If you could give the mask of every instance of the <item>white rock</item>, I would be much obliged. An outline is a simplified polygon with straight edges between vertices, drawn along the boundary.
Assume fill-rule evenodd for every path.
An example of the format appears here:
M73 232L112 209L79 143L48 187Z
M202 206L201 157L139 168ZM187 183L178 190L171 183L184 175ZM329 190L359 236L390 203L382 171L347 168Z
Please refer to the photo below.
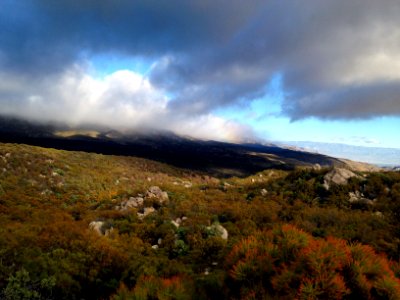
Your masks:
M184 181L183 184L184 187L187 188L191 188L192 187L192 183L188 181Z
M212 230L215 231L216 235L220 237L225 240L229 239L228 238L228 232L223 226L218 223L214 223L213 225L207 227L208 230Z
M179 228L180 224L173 220L171 220L171 224L172 224L177 228Z
M329 189L332 183L339 185L342 185L347 184L348 180L353 177L362 178L353 172L347 169L341 168L334 168L333 170L327 173L324 177L324 184L323 186L327 189Z
M354 192L349 192L349 197L351 197L347 200L351 203L362 203L371 205L374 204L375 200L371 200L364 197L363 193L358 192L360 191L356 191Z
M321 171L321 165L317 163L313 165L313 170L319 171L320 169Z
M128 200L124 201L118 206L116 206L116 209L119 210L124 211L133 208L137 208L142 206L144 202L144 199L141 197L130 197Z
M148 215L155 212L155 208L153 207L146 207L145 209L144 207L144 212L142 213L137 213L138 217L141 219L142 219Z
M103 235L102 228L102 227L104 224L104 222L100 221L92 221L89 225L89 229L93 230L99 234L99 235Z
M150 199L155 199L157 200L159 204L164 204L162 203L168 202L169 198L168 193L163 191L157 186L153 186L149 188L145 195L145 198Z

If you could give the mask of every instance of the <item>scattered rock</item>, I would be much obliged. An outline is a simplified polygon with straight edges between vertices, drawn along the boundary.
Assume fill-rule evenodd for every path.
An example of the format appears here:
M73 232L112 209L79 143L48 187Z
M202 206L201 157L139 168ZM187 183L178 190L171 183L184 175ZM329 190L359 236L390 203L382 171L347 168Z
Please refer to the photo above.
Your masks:
M157 245L152 245L152 249L156 250L157 249L160 247Z
M261 190L261 194L262 196L266 196L268 193L268 192L265 188Z
M162 243L162 239L160 237L157 242L158 245L161 245Z
M210 271L210 268L206 268L204 272L204 275L209 275Z
M334 184L341 185L347 184L348 180L353 177L361 178L360 176L351 171L347 169L341 168L334 168L333 170L327 173L324 177L324 182L323 186L327 189L329 189L332 183Z
M373 214L376 215L377 217L384 218L384 216L382 212L378 211L377 211Z

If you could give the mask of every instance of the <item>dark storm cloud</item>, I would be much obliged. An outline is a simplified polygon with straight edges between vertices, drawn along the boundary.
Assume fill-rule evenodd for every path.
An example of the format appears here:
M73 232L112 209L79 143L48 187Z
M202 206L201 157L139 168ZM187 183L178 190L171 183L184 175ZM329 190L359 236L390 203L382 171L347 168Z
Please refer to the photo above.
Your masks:
M282 76L285 96L282 111L294 119L312 116L335 119L369 118L386 115L400 115L400 2L396 0L361 0L223 1L196 0L144 1L83 1L51 0L23 1L3 0L0 12L0 66L3 73L22 74L26 77L57 76L69 68L94 54L109 53L149 59L156 62L149 75L151 83L157 88L173 96L167 107L169 111L189 116L207 114L216 108L237 103L246 103L265 94L267 85L274 76ZM18 92L14 95L9 91L1 91L10 99L18 98Z

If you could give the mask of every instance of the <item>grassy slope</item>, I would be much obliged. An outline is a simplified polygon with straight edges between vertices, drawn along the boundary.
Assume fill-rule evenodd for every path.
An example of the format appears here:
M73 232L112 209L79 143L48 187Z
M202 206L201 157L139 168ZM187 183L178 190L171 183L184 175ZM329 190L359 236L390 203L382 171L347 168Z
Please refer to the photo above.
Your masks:
M393 192L384 192L386 187L374 187L384 194L378 196L380 202L374 207L351 207L347 202L347 192L367 184L360 182L351 182L348 187L337 187L328 192L320 190L320 182L325 171L298 171L290 173L278 170L267 170L245 178L218 179L201 173L176 168L160 163L140 158L102 155L90 153L63 151L16 144L0 144L0 290L5 287L10 276L22 268L27 269L34 281L49 277L57 279L56 290L63 289L65 294L96 299L114 292L121 282L132 287L142 274L166 277L179 274L203 281L205 268L211 268L214 275L225 274L224 257L237 242L259 230L269 230L277 224L291 223L316 236L325 237L329 235L370 244L377 250L398 259L399 239L395 236L399 231L394 222L395 216L390 215L393 208L387 199L395 199L394 191L400 190L400 177L393 173L386 182ZM115 211L114 206L124 200L143 192L152 185L158 185L170 195L170 203L155 214L140 221L135 214L128 215ZM95 220L101 220L115 229L111 237L100 237L88 228L88 224ZM229 231L228 243L216 238L206 230L206 226L217 220ZM183 216L189 218L178 231L169 221ZM158 252L150 248L163 238L163 243ZM178 235L183 244L178 245L175 241ZM269 190L267 195L260 194L263 188ZM375 214L379 210L384 213L384 218ZM58 291L57 297L61 298L66 296ZM212 261L219 264L212 267Z

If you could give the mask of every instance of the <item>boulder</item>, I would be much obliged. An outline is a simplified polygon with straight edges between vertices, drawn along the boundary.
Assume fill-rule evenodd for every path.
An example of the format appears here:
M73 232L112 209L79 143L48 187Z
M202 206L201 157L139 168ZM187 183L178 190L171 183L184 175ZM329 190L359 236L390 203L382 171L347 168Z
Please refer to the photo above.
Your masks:
M184 187L187 188L191 188L192 187L192 183L188 181L184 181L183 184Z
M143 206L144 201L143 197L137 196L139 197L131 197L127 200L124 201L119 205L114 208L121 211L125 211L134 208L139 208Z
M138 219L142 219L148 215L155 212L156 211L154 207L145 207L143 211L143 213L137 213L137 216L140 218Z
M353 177L361 178L360 176L351 171L347 169L341 168L334 168L333 170L327 173L324 177L324 187L328 190L333 182L333 184L342 185L347 184L348 180Z
M89 225L89 229L93 230L94 231L100 235L103 235L102 227L104 224L104 222L100 221L92 221Z
M145 200L141 197L131 197L124 203L124 207L127 208L137 208L143 205L144 201Z
M313 170L318 171L322 169L321 165L317 163L315 164L314 164L312 168Z
M229 239L228 238L228 232L223 226L218 223L214 223L213 225L207 227L207 229L213 233L213 235L219 236L220 237L225 240Z
M354 191L356 192L350 192L349 195L350 198L347 200L351 203L355 203L366 204L370 205L374 204L375 201L364 197L364 195L358 191Z
M172 224L177 228L179 228L180 224L179 225L176 221L172 220L171 219L171 224Z
M169 198L167 192L163 191L157 186L153 186L149 188L146 193L145 196L146 199L156 199L160 205L168 202Z

